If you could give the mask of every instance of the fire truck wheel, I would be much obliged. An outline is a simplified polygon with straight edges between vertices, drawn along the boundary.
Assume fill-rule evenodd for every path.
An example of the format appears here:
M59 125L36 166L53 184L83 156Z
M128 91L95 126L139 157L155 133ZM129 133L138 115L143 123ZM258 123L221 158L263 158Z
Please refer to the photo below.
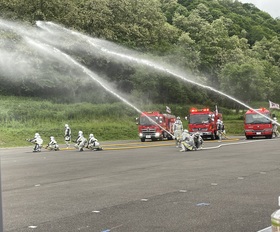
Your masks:
M145 142L145 138L141 138L141 142Z

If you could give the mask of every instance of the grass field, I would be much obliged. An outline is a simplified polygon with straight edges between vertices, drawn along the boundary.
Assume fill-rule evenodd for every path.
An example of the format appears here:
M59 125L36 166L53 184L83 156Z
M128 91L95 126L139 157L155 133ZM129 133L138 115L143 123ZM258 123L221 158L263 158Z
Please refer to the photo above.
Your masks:
M7 147L30 146L26 139L33 137L36 132L40 133L44 141L44 145L48 142L50 136L54 136L59 143L63 143L64 125L69 124L72 130L72 139L76 138L79 130L83 131L86 137L92 132L100 141L117 140L131 140L138 139L138 135L137 126L134 119L140 114L130 107L120 102L111 104L95 104L87 103L65 104L59 104L48 101L30 98L24 98L1 96L0 103L0 147ZM243 112L237 113L235 111L222 108L227 135L243 135ZM173 114L182 118L186 116L189 109L188 106L170 105ZM139 109L144 111L153 110L165 111L165 105L146 105ZM183 122L185 129L187 126L187 122L185 119ZM199 108L204 106L195 106Z

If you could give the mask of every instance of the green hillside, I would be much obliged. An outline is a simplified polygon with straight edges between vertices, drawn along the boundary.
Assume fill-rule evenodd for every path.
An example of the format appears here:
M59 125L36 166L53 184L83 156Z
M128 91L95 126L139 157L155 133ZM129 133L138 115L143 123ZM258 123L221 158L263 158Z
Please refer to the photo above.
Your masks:
M280 44L279 40L280 20L274 19L251 4L243 4L235 0L171 0L138 0L86 0L80 1L72 0L50 1L38 0L34 1L4 0L0 2L0 11L3 19L34 25L37 20L50 21L97 38L104 39L140 52L154 60L159 60L173 67L178 67L190 76L194 76L195 80L231 95L247 103L271 100L280 101L279 93L280 73L279 64ZM10 63L2 61L0 72L0 95L34 96L48 99L52 98L64 102L74 102L78 100L73 97L78 95L79 100L91 102L92 98L100 97L100 92L85 94L95 85L74 81L69 81L69 71L62 65L40 56L29 47L17 33L7 29L1 23L0 48L15 61ZM72 47L67 52L88 68L105 77L109 82L114 83L118 90L139 99L142 94L150 98L142 101L157 103L199 103L203 105L206 101L232 107L239 107L234 103L223 98L214 93L171 77L169 73L148 72L146 67L140 67L114 60L109 60L108 56L99 56L91 50L78 52ZM27 59L30 63L25 70L16 73L8 72L4 69L14 69L25 65ZM70 48L73 44L72 38L68 37L63 41L64 49ZM47 62L49 66L48 70L43 69L42 64ZM105 102L115 100L105 96ZM59 38L60 29L54 37ZM81 75L70 71L73 76ZM59 95L63 89L63 96ZM10 52L17 51L16 55ZM30 71L30 65L34 70Z
M184 116L192 105L213 107L217 104L228 116L228 130L233 134L242 134L242 114L247 105L254 107L267 106L268 101L280 102L280 42L279 38L280 26L280 19L275 19L252 4L243 4L236 0L81 0L48 0L1 0L0 5L0 61L1 131L0 146L13 145L10 141L20 133L21 137L16 144L24 145L22 138L39 131L46 137L56 134L60 139L64 123L70 123L74 130L83 130L88 133L96 131L102 140L138 138L134 119L139 112L131 106L137 106L140 111L149 108L163 110L166 105L171 106L175 114Z

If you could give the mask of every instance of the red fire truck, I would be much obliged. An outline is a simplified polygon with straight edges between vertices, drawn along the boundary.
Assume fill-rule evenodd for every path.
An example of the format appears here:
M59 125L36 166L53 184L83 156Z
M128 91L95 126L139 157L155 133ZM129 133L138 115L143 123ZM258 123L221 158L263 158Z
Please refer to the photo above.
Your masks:
M260 108L258 109L250 109L245 113L244 122L244 129L245 135L247 139L251 139L254 137L265 137L271 139L272 137L273 131L273 127L271 119L270 121L271 115L270 111L265 108Z
M146 139L150 139L154 141L157 140L162 140L165 138L170 140L173 139L173 125L176 120L176 116L169 114L163 114L158 111L154 111L150 112L142 112L139 118L137 118L138 130L140 139L143 143Z
M189 122L189 132L192 134L196 132L199 132L203 138L207 138L216 139L218 138L217 131L217 121L219 118L222 122L222 114L217 112L210 111L209 108L200 109L192 108L190 110L190 114L188 118Z

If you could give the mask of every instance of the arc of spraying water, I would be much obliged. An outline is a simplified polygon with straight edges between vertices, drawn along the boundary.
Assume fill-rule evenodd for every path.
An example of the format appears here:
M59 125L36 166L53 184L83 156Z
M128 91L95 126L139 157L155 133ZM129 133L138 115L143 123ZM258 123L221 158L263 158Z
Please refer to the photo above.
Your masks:
M234 101L248 109L251 110L267 119L276 124L280 127L280 124L274 120L264 114L263 114L237 99L218 90L212 87L205 85L199 83L186 78L182 75L176 73L167 68L165 68L146 59L141 59L137 58L127 55L122 54L117 52L113 52L105 48L101 47L100 50L109 54L120 57L124 59L128 59L138 63L139 64L145 65L151 68L167 73L184 81L185 82L193 84L205 89L207 89L214 92L219 94L229 99ZM88 39L88 41L92 46L97 47L94 43L95 42L90 39Z
M53 33L51 29L44 25L49 25L57 28L58 29L63 30L67 32L80 37L87 41L93 46L96 48L99 48L102 52L115 56L123 58L125 60L133 61L139 64L145 65L149 67L163 72L168 73L173 76L180 79L185 82L190 83L209 90L219 94L229 99L234 101L248 109L251 110L260 115L271 121L279 126L280 126L280 124L269 117L261 113L249 106L235 98L220 91L214 88L191 80L187 78L183 75L176 73L173 71L147 59L140 59L129 55L125 55L121 53L108 50L100 45L98 45L98 40L83 34L79 33L56 24L51 22L47 22L37 21L36 23L38 27L42 28L43 29L49 33ZM9 22L9 28L13 30L15 26L16 27L18 31L20 28L13 23L11 26ZM2 22L2 26L7 26L5 20L3 24ZM26 35L26 32L23 30L21 30L21 33ZM0 20L0 24L2 20Z
M156 70L164 72L170 74L170 75L180 79L185 82L190 83L192 84L219 94L241 105L250 110L251 110L267 119L276 124L280 127L280 124L274 120L267 116L261 113L254 109L250 106L233 97L222 92L212 87L193 81L187 78L183 75L176 73L173 71L147 59L139 58L113 51L107 49L101 45L98 44L98 40L88 36L66 28L56 24L52 22L46 22L46 25L49 25L57 28L58 29L63 30L85 40L92 46L95 48L97 48L101 51L110 55L119 57L125 60L136 62L136 63L144 65ZM49 28L43 25L43 22L39 21L35 23L40 27L49 30Z
M98 76L90 70L78 62L70 56L55 47L51 46L47 44L43 44L30 38L26 37L26 41L29 43L37 44L41 46L43 46L49 50L50 50L50 54L52 54L51 50L55 51L57 53L62 56L64 56L67 60L71 62L78 67L92 79L95 81L107 91L119 99L126 104L131 107L139 113L143 115L159 127L164 131L168 133L169 135L173 137L173 135L168 131L151 118L124 98L122 97L114 91L108 86L106 85L101 81L100 81Z
M95 74L65 53L64 53L58 49L47 44L43 44L44 46L48 46L57 52L64 56L73 63L82 69L84 73L85 73L98 83L106 90L129 106L136 110L139 113L143 115L149 119L151 121L158 126L164 131L170 135L173 136L172 134L160 125L147 115L139 109L133 105L124 98L119 95L112 90L102 82L99 79L96 74ZM2 19L0 19L0 27L9 29L20 35L25 37L26 41L29 42L38 43L42 45L42 43L38 42L36 42L32 39L31 39L29 34L27 30L22 29L22 27L16 23L7 21ZM52 32L53 31L48 28L43 26L43 22L37 20L36 25L44 30L48 33L53 34ZM75 32L59 26L56 24L49 22L47 22L47 23L57 27L65 30L68 32L73 32L71 33L77 35L79 34ZM36 33L32 33L32 37L36 37Z

